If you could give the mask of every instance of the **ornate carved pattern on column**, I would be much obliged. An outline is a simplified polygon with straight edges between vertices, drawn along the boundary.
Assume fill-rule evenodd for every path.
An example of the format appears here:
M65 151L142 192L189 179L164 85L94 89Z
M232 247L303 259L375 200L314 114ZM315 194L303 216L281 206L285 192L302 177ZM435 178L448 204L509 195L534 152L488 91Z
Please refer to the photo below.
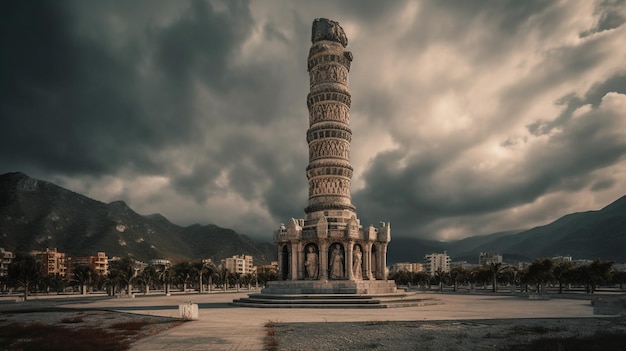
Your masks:
M321 103L310 107L309 120L310 126L321 121L338 121L347 124L349 123L349 107L345 105L331 102Z
M339 139L326 139L317 140L310 143L309 148L309 160L313 161L320 158L339 158L347 160L349 159L349 149L350 145L347 141Z
M338 83L343 85L347 85L348 81L348 69L344 66L337 64L321 64L310 70L310 88L317 84L326 83Z

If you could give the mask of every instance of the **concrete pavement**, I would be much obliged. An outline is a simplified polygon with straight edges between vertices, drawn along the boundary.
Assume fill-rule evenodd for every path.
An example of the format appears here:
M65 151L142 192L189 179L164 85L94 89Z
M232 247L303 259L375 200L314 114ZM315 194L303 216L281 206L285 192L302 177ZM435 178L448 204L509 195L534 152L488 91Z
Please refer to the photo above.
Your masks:
M199 318L156 335L142 339L133 344L132 350L183 350L187 351L204 350L264 350L265 324L269 322L287 323L292 322L405 321L430 320L498 319L515 318L576 318L595 317L589 300L571 299L533 300L516 296L453 294L424 294L424 297L440 298L443 303L438 305L403 308L379 309L283 309L236 307L228 304L234 299L247 296L247 293L206 293L185 295L159 296L109 299L75 305L66 305L65 307L95 308L149 315L179 318L178 305L191 302L199 304Z

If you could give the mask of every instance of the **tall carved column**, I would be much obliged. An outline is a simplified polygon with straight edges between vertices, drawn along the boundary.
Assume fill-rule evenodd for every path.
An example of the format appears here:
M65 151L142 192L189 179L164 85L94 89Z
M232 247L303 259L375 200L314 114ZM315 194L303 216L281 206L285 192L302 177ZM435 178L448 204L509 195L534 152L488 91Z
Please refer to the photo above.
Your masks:
M350 186L353 170L349 158L350 145L352 134L349 124L349 112L351 97L348 88L348 75L353 55L345 50L347 39L342 29L337 22L324 19L317 19L313 22L312 35L312 43L308 59L308 67L310 82L310 91L307 98L307 104L309 112L309 128L307 132L307 140L309 147L309 164L306 172L309 185L309 203L304 212L310 214L326 210L350 211L356 217L355 208L351 203Z

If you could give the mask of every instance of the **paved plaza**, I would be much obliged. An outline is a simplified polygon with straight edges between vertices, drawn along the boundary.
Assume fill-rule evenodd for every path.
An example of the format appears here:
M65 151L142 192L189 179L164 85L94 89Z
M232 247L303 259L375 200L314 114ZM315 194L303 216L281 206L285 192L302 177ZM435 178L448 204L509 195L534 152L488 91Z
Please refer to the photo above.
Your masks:
M178 305L191 302L199 305L199 318L153 336L140 340L133 344L133 350L183 350L187 351L200 350L264 350L265 324L269 322L289 323L294 322L350 322L391 321L453 320L476 319L539 318L582 318L595 317L589 299L567 299L531 300L522 297L501 295L437 294L423 293L424 297L432 297L440 300L441 304L406 308L373 309L289 309L236 307L229 304L233 299L245 297L248 293L206 293L168 296L138 296L134 298L105 299L81 304L66 305L66 307L106 309L116 311L156 316L179 318Z

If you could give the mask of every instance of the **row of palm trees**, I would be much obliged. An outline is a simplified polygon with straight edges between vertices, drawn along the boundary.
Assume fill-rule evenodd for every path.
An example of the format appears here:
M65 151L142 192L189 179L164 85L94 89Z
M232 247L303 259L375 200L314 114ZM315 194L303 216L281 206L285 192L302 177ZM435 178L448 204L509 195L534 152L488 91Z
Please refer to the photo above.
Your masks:
M28 253L18 253L8 268L7 275L2 283L5 288L23 289L25 299L33 292L63 292L68 286L77 288L84 294L91 290L107 291L109 295L130 294L138 290L147 294L152 290L162 290L168 295L172 289L177 289L185 292L192 288L200 293L218 288L236 287L238 289L243 286L248 287L262 285L268 280L276 280L276 274L239 274L228 271L211 263L205 263L199 260L179 263L172 266L148 266L142 265L128 257L110 262L108 275L103 275L97 272L93 267L86 265L74 267L71 276L71 281L58 275L51 275L43 276L41 270L41 263Z
M547 257L533 261L528 267L522 269L497 263L493 263L469 269L458 267L454 267L448 272L437 271L433 276L424 272L417 272L397 271L389 277L399 285L408 285L429 287L436 284L442 291L446 285L456 291L462 286L467 286L471 289L481 285L485 288L490 285L493 292L497 292L498 287L515 285L519 287L526 292L532 291L543 294L547 285L558 286L559 293L563 292L564 287L571 285L584 286L586 292L594 293L598 286L608 284L615 285L619 284L621 290L626 282L626 272L613 269L613 262L596 259L587 265L575 266L570 262L556 263Z

